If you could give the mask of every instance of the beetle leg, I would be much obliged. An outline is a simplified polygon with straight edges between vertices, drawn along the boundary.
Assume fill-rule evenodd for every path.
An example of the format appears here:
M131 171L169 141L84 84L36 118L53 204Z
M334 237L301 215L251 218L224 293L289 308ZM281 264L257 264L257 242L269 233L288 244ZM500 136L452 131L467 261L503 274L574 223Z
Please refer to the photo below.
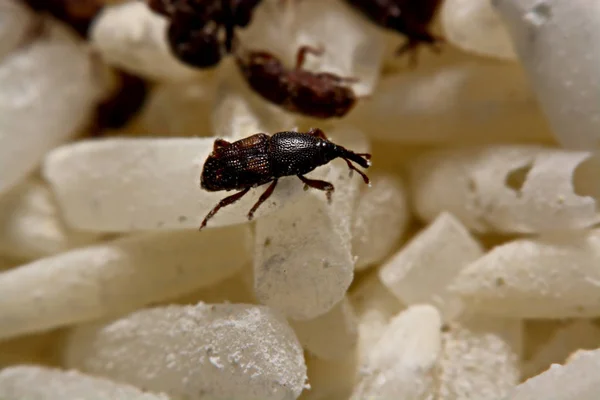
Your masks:
M202 222L199 230L202 230L206 225L209 219L211 219L221 208L232 204L241 198L250 191L250 187L249 187L239 192L234 194L223 199L209 212Z
M347 83L356 83L360 81L358 78L354 77L343 77L330 73L324 72L317 75L324 77L325 77L335 82L340 84Z
M308 132L309 135L314 136L320 138L324 140L328 140L328 139L325 133L319 128L311 128Z
M334 188L333 184L325 181L319 180L315 180L307 178L301 175L297 175L300 180L305 184L305 188L310 187L320 190L326 191L327 198L329 204L332 200L332 193L334 192Z
M296 68L297 70L301 69L304 63L307 54L312 54L318 56L323 54L324 50L322 47L318 48L306 45L300 47L297 53L296 62Z
M248 214L248 220L252 220L255 212L260 206L263 203L269 198L272 194L273 193L278 181L276 178L269 186L262 195L261 195Z
M370 181L368 177L361 171L354 166L349 160L344 158L344 160L347 164L350 169L350 176L351 176L353 171L355 171L359 173L363 179L366 184L370 184Z

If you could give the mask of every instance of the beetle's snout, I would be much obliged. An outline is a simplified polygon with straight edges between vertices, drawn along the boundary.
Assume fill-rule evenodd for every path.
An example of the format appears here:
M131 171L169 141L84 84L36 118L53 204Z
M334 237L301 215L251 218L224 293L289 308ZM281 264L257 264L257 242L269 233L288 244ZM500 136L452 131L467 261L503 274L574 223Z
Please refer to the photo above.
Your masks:
M371 165L371 155L366 153L355 153L351 151L344 149L342 157L356 163L357 164L365 169L370 167Z

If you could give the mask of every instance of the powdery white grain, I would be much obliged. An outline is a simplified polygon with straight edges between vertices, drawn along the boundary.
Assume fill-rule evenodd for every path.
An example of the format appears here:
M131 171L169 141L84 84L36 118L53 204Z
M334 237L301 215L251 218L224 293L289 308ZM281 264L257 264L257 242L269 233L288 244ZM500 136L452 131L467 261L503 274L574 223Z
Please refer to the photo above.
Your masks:
M39 32L35 40L13 52L0 63L0 147L0 193L4 193L22 180L36 168L47 151L73 137L90 119L97 103L108 89L106 76L102 74L102 67L80 39L75 34L55 20L44 19L39 21Z
M379 276L384 285L391 291L405 304L429 303L438 307L445 320L451 320L458 316L463 310L464 306L459 297L448 292L448 286L457 275L472 262L483 255L484 251L480 243L472 236L461 222L450 213L442 212L432 223L412 238L409 243L384 264L379 271Z
M0 339L81 322L133 309L188 293L196 289L212 285L234 274L249 261L249 230L245 227L234 227L216 230L212 232L180 231L141 234L122 238L109 243L74 250L38 260L0 274Z
M437 399L442 400L468 399L489 400L496 400L502 398L520 381L520 362L522 350L522 321L517 319L506 319L475 315L471 315L449 324L442 335L442 353L437 369Z
M512 61L517 59L508 31L500 17L494 9L491 0L447 0L442 3L440 10L440 18L446 40L453 45L465 51L478 55Z
M231 305L209 305L200 303L194 306L171 306L142 310L103 325L99 323L78 328L71 334L66 345L65 362L68 367L151 390L165 392L175 398L185 398L191 400L209 399L214 400L296 399L303 389L306 377L306 368L301 347L292 329L266 307L241 304Z
M0 254L20 259L33 259L47 256L91 243L99 239L97 235L73 231L67 228L61 218L53 195L47 185L36 179L29 179L18 185L0 198Z
M376 272L373 272L362 280L350 293L349 297L358 320L358 333L357 356L358 363L361 364L366 360L366 356L379 340L386 328L392 318L403 310L404 306L381 282Z
M165 394L149 393L129 385L117 383L106 379L89 376L73 370L69 371L30 365L16 365L0 371L0 397L4 400L64 400L68 399L89 400L109 399L114 400L170 400Z
M459 295L469 306L483 313L510 317L539 318L591 317L600 315L600 230L595 229L587 232L570 232L560 235L531 239L519 239L496 247L464 269L451 284L451 291Z
M371 187L363 187L354 210L352 233L352 250L357 259L355 269L362 270L381 261L386 257L397 244L406 231L411 218L406 191L402 180L390 174L376 173L369 176L371 180Z
M548 400L596 400L600 391L600 377L598 373L600 366L600 350L595 350L581 354L571 362L564 366L557 364L553 364L549 370L528 380L514 388L503 400L537 400L541 399Z
M90 28L90 40L94 49L110 64L123 69L131 73L155 80L184 80L191 79L203 72L200 70L191 68L178 61L172 54L166 39L167 23L166 18L150 10L148 6L143 1L127 1L120 4L107 6L97 15Z
M494 4L509 30L516 51L557 139L566 147L581 150L590 150L597 149L600 142L600 111L597 106L600 102L600 77L597 72L600 68L600 51L595 45L600 39L600 3L583 0L562 1L558 0L494 0Z
M350 354L353 354L357 343L357 319L351 304L347 298L345 298L327 312L314 319L302 321L289 321L304 348L317 357L324 360L334 360L346 357Z
M600 185L596 178L600 170L600 158L589 152L569 151L539 146L500 145L485 147L472 147L434 150L419 157L411 166L411 190L416 210L420 217L428 221L434 219L441 211L450 211L471 229L481 232L536 233L586 228L600 221L600 212L597 204L600 198Z
M565 364L568 364L580 358L584 358L590 356L591 356L596 353L597 353L598 348L593 350L578 350L569 355L570 356L566 359Z
M392 319L380 339L368 354L366 362L361 368L359 380L350 399L357 400L372 398L414 400L426 398L434 393L435 384L433 374L441 349L441 317L439 313L434 307L427 305L416 305L410 307Z
M198 228L203 218L223 198L232 192L209 192L200 188L200 177L204 162L212 151L215 137L207 138L165 138L111 139L79 142L57 148L46 156L43 173L55 193L59 205L69 226L82 230L101 232L123 232L147 230ZM262 186L252 190L234 205L223 208L208 224L206 229L227 225L248 223L247 214L267 186ZM256 219L268 214L301 197L303 186L296 176L281 179L272 197L259 208L255 215Z
M351 226L352 211L362 180L356 173L350 178L348 167L344 161L336 160L306 176L312 179L321 179L332 183L335 188L331 205L327 202L325 192L313 189L307 191L308 195L277 213L267 216L256 223L254 270L254 286L257 299L262 303L280 311L290 318L301 320L312 319L327 312L343 298L353 278L354 260L351 251ZM326 132L335 142L357 152L369 151L367 142L360 132L347 128L337 128L336 132Z

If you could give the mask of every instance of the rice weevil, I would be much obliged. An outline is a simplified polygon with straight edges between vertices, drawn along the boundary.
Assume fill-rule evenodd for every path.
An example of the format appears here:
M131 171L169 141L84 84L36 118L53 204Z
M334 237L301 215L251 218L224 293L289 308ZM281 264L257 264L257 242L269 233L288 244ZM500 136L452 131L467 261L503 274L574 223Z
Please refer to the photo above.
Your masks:
M240 190L234 194L224 198L209 212L201 223L200 230L204 228L209 220L222 208L232 204L249 192L252 188L271 183L247 214L248 219L252 220L255 212L273 193L279 178L295 175L304 183L306 191L310 187L326 192L327 199L330 203L335 186L325 181L306 178L304 175L336 158L343 158L352 172L357 171L368 185L370 179L352 164L353 161L364 168L369 168L371 155L367 153L356 153L330 141L321 129L315 128L306 133L286 131L276 133L270 136L262 132L234 142L219 139L215 140L212 153L206 158L201 175L200 187L210 192Z
M296 58L296 65L294 69L286 68L280 60L270 53L263 51L236 51L235 57L239 69L250 87L264 99L289 111L317 118L324 119L344 116L352 109L356 102L357 98L352 88L342 84L356 82L356 78L340 77L334 74L325 72L317 73L302 69L307 54L321 55L325 50L302 45L298 50Z

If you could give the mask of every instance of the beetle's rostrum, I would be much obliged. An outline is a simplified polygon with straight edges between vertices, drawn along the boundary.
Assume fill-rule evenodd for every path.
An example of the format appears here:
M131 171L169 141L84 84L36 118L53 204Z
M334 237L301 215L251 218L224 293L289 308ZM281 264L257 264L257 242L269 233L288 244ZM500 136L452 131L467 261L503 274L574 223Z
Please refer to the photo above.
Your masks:
M310 187L326 192L327 199L330 203L335 186L329 182L307 178L303 176L318 167L324 165L337 158L344 159L351 171L357 171L368 185L370 179L352 164L353 162L364 168L369 168L371 155L366 153L356 153L330 141L321 129L315 128L306 133L287 131L276 133L270 136L262 132L234 142L229 142L222 139L215 139L212 153L206 158L201 175L200 187L208 191L224 191L239 190L238 192L221 200L206 216L199 227L201 231L219 209L232 204L248 193L251 188L270 183L268 187L248 213L248 219L252 220L254 213L273 193L279 178L295 175L305 184L305 191Z
M397 54L403 54L407 52L411 52L413 56L413 62L416 55L415 50L421 44L427 44L437 51L439 43L443 42L443 38L434 35L430 32L429 27L441 3L441 0L345 0L347 3L360 12L372 22L386 29L398 32L407 37L407 42L397 50Z
M352 88L344 85L356 81L353 77L340 77L331 73L315 73L302 68L307 54L322 55L325 50L302 45L297 52L296 65L293 69L288 68L273 54L263 51L248 51L240 49L235 52L236 62L239 69L250 87L265 100L280 106L288 111L322 119L345 116L354 106L357 98Z

